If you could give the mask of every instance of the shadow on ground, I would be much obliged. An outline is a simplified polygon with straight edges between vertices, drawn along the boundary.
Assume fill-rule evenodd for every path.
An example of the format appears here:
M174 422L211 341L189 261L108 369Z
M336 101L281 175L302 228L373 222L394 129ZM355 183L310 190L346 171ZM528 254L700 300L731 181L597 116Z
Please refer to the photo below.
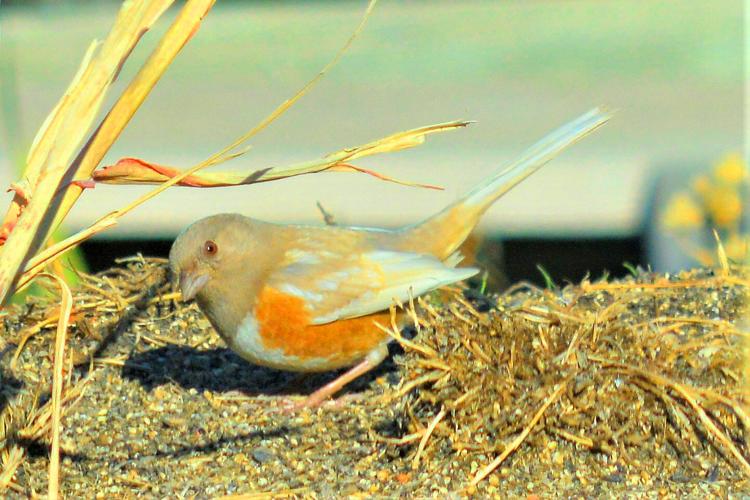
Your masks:
M135 353L125 362L122 374L123 378L136 381L147 390L169 383L174 383L185 389L216 392L239 392L248 396L266 395L273 396L308 394L332 380L344 371L317 373L294 373L253 365L226 348L199 350L184 346L170 345L139 353ZM398 382L398 376L391 356L371 373L349 384L342 394L361 392L376 378L386 375L389 383L393 384ZM392 353L399 352L401 348L391 348Z

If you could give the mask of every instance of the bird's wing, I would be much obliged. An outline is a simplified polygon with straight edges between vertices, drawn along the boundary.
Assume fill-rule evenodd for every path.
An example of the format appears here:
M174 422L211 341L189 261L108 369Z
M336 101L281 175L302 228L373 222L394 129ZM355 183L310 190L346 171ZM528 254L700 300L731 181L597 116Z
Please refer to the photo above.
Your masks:
M342 319L357 317L384 310L390 307L394 300L406 302L410 296L415 297L439 287L471 277L479 271L474 268L454 268L461 258L449 259L445 264L433 256L390 250L375 250L353 254L344 254L327 251L312 251L290 250L285 256L286 265L277 271L270 277L268 285L280 291L302 299L311 316L311 324L323 324Z

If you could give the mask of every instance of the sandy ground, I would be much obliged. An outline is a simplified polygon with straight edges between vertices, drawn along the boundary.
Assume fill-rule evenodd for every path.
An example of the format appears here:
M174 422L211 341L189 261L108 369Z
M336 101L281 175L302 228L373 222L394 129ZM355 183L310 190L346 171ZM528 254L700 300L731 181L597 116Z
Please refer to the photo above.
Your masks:
M739 498L750 493L742 461L750 458L741 404L741 335L734 325L741 311L747 282L744 271L725 276L707 270L665 278L646 274L618 283L599 282L553 291L520 288L500 297L488 297L474 291L429 298L419 306L419 333L372 375L354 383L338 403L289 415L278 412L281 400L301 397L331 378L333 374L301 377L251 366L226 349L195 306L174 304L168 297L163 265L136 260L91 279L76 294L76 320L69 344L75 369L70 372L63 432L62 490L67 497L105 497L201 498L252 493L262 497L367 497L473 495L484 497L709 497ZM43 303L29 303L3 318L1 442L22 457L7 495L19 498L46 490L49 374L52 327L36 328L55 311ZM474 487L470 483L483 468L507 450L510 455ZM720 440L690 402L695 403L731 446ZM15 363L13 358L24 337L30 337ZM417 332L412 327L402 333L411 337Z

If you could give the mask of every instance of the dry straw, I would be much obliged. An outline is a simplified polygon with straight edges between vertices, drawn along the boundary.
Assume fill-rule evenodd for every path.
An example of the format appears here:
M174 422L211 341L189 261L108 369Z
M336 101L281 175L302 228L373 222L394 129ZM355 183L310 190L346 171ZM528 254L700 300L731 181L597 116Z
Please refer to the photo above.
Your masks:
M55 339L52 400L52 430L48 494L49 498L57 498L59 490L60 464L60 442L62 411L63 375L63 370L65 355L65 346L68 323L72 310L72 295L65 281L59 277L52 275L45 275L55 280L60 290L61 299L60 310Z
M395 328L389 332L408 351L401 368L408 375L393 396L401 399L406 413L420 418L405 418L409 442L420 439L412 464L450 460L437 442L448 443L456 454L468 452L494 456L469 479L468 489L475 488L524 447L524 455L536 455L552 437L595 452L621 457L648 455L656 463L667 459L675 449L686 467L693 467L697 456L724 459L739 476L750 477L750 446L747 439L750 423L746 405L748 395L742 380L744 340L749 336L732 321L746 312L747 269L727 265L714 271L699 270L677 276L661 276L643 272L620 282L588 282L554 291L530 289L500 296L497 311L481 314L486 321L465 320L478 314L475 308L461 297L453 297L449 306L429 309L413 320L426 332L415 341L405 341ZM728 319L712 318L719 309Z

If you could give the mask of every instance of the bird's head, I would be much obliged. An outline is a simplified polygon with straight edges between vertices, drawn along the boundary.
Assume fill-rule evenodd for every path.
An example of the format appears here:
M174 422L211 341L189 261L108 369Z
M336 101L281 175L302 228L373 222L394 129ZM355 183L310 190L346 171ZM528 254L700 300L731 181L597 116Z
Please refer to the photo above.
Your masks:
M169 258L170 269L174 280L179 280L179 285L184 301L203 296L219 283L230 281L243 266L243 256L250 252L254 245L251 219L235 214L220 214L201 219L186 228L177 238L171 248Z

